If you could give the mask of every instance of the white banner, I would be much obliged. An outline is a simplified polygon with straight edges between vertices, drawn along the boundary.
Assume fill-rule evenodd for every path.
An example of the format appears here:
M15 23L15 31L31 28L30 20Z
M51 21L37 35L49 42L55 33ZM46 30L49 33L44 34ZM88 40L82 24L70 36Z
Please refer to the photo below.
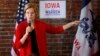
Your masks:
M39 14L41 15L39 15L41 19L46 18L50 18L54 19L55 18L59 19L62 18L66 18L66 1L62 0L64 1L40 1L39 8Z

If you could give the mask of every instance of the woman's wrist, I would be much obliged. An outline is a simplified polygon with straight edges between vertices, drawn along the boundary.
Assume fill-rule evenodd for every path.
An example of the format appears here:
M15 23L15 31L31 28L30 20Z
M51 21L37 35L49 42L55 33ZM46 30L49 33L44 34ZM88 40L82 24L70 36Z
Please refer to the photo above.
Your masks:
M25 33L26 37L28 34L29 33Z
M70 27L74 26L74 23L72 22L67 24L69 24L69 28Z
M71 26L74 26L75 25L73 21L71 24Z
M22 40L20 40L22 44L24 43L28 35L26 32L21 39Z

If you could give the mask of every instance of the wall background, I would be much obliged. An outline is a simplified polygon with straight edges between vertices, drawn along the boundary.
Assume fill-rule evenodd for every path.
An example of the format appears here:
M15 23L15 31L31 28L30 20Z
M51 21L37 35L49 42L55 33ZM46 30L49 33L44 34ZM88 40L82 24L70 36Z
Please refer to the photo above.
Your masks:
M16 17L18 4L18 0L0 0L0 56L11 56L10 53L11 48L12 44L12 41L15 28ZM77 28L78 27L74 27L72 28L71 28L60 34L47 34L47 40L48 50L49 56L71 56L72 49L72 45L73 41ZM78 20L80 15L81 4L82 0L66 0L67 4L67 10L66 19L61 19L57 20L59 19L55 20L51 19L46 20L48 19L43 19L43 21L45 21L49 24L51 24L55 26L62 25L71 21ZM95 14L96 18L95 23L96 28L98 32L98 36L100 36L100 10L99 12L100 8L100 0L92 0L93 10ZM36 8L38 9L39 8L38 4L39 6L39 1L37 0L31 0L29 1L35 3L37 7ZM37 11L37 19L39 15L38 12L40 10L37 10ZM100 41L100 38L98 38L99 39ZM99 44L100 46L100 43Z

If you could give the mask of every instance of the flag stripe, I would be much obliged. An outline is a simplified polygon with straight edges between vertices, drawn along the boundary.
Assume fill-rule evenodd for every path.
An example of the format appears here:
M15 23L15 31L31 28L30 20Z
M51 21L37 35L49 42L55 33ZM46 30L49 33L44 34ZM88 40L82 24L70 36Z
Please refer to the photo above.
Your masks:
M82 3L82 8L83 8L88 5L91 0L83 0Z
M18 9L17 19L15 29L16 31L17 26L23 21L25 20L24 15L24 8L25 4L29 3L29 0L19 0L19 4ZM15 33L14 35L13 40L13 45L11 51L11 56L19 56L19 50L21 49L16 49L14 45L16 37Z

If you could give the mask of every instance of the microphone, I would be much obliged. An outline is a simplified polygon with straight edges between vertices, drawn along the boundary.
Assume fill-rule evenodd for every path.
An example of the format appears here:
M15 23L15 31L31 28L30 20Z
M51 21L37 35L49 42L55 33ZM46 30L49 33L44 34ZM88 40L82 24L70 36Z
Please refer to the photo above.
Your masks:
M31 27L31 21L29 21L28 24L29 27ZM30 35L32 33L30 32L27 34Z
M28 26L31 26L31 21L29 21L28 24Z

